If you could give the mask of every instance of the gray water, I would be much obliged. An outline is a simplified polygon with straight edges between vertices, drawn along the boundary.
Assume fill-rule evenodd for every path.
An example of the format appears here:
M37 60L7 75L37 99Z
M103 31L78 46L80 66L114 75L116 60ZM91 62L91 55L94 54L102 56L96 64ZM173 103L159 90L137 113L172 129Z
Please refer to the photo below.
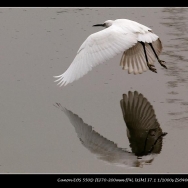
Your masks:
M188 8L182 8L0 8L0 34L1 38L0 51L0 78L1 82L0 103L1 110L0 117L0 173L188 173L188 167L188 96L188 52ZM159 58L166 61L168 69L164 69L156 61L157 74L148 71L140 75L130 75L119 66L121 54L115 57L102 65L99 65L82 78L65 87L58 87L54 81L53 76L61 74L65 71L73 60L79 47L89 35L102 29L91 26L103 22L109 19L117 19L124 18L136 21L150 27L160 38L163 44L163 51ZM104 158L102 159L84 144L74 126L75 122L71 121L67 114L57 108L56 102L60 104L81 121L79 118L105 140L115 144L117 148L122 148L130 154L130 160L137 158L132 151L128 137L127 130L120 104L123 94L127 95L129 91L141 93L153 107L158 122L162 131L168 134L163 137L161 150L148 163L132 168L133 166L120 165Z

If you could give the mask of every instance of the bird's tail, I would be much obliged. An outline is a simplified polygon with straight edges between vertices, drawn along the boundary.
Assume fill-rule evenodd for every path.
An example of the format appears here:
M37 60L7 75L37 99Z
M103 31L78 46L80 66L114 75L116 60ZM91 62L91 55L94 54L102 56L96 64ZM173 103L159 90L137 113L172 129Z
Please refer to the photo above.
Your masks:
M132 73L137 74L141 74L146 71L148 70L148 69L144 52L142 44L138 42L137 44L128 50L124 52L121 59L120 64L124 70L128 70L129 75L130 74ZM145 46L148 59L148 62L153 65L156 59L155 55L148 43L145 43ZM161 53L162 49L162 44L159 38L156 41L152 42L153 48L154 48L157 55L158 55Z

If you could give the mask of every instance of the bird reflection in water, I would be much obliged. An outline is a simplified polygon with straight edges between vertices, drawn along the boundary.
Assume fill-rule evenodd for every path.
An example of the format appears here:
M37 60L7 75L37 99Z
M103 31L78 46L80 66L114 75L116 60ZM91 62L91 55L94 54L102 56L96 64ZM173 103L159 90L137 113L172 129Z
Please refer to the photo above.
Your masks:
M133 92L129 91L128 95L123 94L123 99L120 100L120 103L124 120L127 127L127 136L129 140L130 144L131 152L123 148L119 148L116 143L107 139L95 131L91 126L87 124L77 115L63 107L57 102L55 106L62 110L67 116L74 127L78 137L83 145L92 153L96 155L100 159L114 165L125 167L143 167L144 164L151 164L155 156L161 152L163 137L168 133L163 133L157 120L153 107L143 95L138 93L137 91Z
M137 91L133 92L129 91L128 95L124 94L123 95L123 99L121 99L120 103L123 115L124 120L127 127L127 136L129 140L131 149L133 154L134 153L137 157L139 159L146 159L145 162L150 164L153 160L155 155L160 153L162 148L162 143L163 137L168 133L163 133L161 128L156 118L156 116L154 110L152 106L149 102L143 95L138 93Z

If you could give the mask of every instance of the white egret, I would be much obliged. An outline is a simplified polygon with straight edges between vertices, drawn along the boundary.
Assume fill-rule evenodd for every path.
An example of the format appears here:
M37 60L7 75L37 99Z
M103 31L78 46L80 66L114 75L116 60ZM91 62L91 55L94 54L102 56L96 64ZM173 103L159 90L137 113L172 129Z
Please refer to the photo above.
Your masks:
M80 47L73 61L66 71L62 74L58 76L53 76L58 79L54 81L60 85L60 86L69 84L76 80L77 80L92 70L92 66L93 67L108 60L118 54L123 52L123 54L120 63L124 70L128 69L128 73L140 74L149 69L154 72L157 73L154 63L156 58L163 68L167 68L162 60L158 57L162 50L162 44L160 39L157 35L153 33L151 29L137 22L126 19L117 19L115 20L108 20L101 24L97 24L92 26L101 26L107 28L103 30L90 35L83 43Z

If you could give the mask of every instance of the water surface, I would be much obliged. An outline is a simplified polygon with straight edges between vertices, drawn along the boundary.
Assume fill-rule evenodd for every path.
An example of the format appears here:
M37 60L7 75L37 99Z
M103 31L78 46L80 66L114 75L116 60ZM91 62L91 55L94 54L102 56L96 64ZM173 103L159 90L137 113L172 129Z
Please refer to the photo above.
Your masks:
M1 89L0 95L1 103L1 111L0 120L1 124L0 139L0 173L187 173L188 163L187 137L188 133L188 66L187 62L188 58L188 25L187 21L188 13L188 8L0 8L0 20L1 26L0 30L1 40L0 51L1 67L0 71ZM160 58L167 62L167 71L156 62L157 74L148 71L140 75L130 75L119 66L121 54L102 65L95 67L89 74L67 86L59 88L54 82L53 76L61 74L65 71L73 60L79 47L89 35L102 29L91 26L103 22L109 19L117 19L119 18L127 18L141 23L151 28L161 39L163 43L163 51ZM131 149L129 137L127 135L127 128L120 104L123 95L135 91L143 95L152 107L161 131L168 133L162 139L160 152L155 153L155 157L147 159L151 162L141 165L121 165L108 161L102 160L84 146L75 128L66 114L53 105L59 103L71 113L77 116L103 139L108 141L127 153L130 160L138 158Z

